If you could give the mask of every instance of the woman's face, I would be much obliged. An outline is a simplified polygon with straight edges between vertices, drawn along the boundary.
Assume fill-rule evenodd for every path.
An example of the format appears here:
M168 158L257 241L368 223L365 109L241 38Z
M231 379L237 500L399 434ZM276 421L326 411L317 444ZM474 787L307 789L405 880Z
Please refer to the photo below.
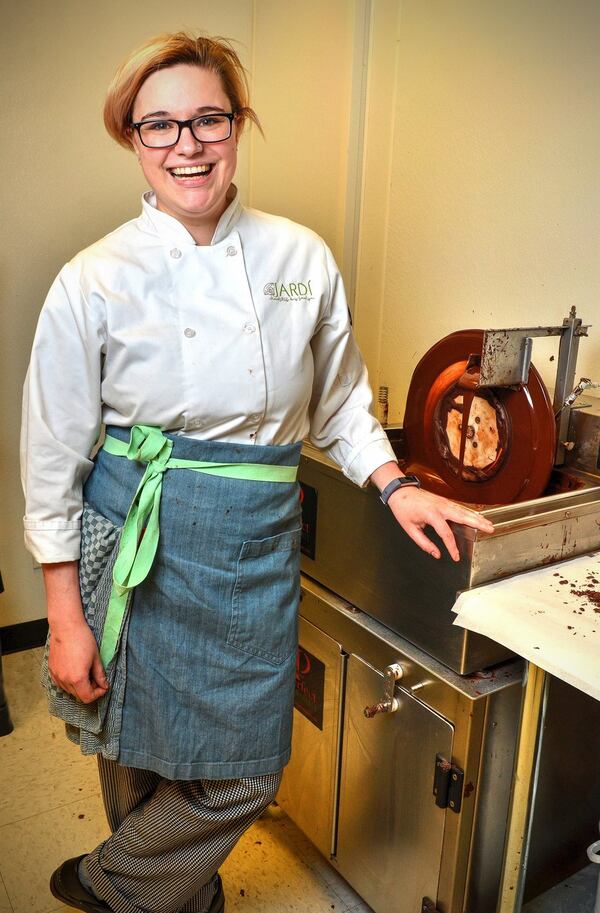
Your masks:
M133 132L132 140L146 179L156 195L157 207L182 222L200 243L209 243L218 220L227 206L226 195L234 175L237 161L236 142L236 125L234 121L231 138L215 143L204 144L195 139L189 128L184 128L176 146L161 149L147 148L140 141L137 131ZM186 120L209 111L231 112L232 106L224 90L220 77L212 71L190 64L179 64L152 73L141 86L133 106L133 121L138 122L147 119L166 118Z

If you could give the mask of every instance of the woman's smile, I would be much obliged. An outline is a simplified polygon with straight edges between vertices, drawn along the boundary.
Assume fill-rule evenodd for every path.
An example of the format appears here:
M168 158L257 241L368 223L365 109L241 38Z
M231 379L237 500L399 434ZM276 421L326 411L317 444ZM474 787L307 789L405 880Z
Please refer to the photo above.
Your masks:
M168 169L175 178L187 180L207 175L212 171L213 165L211 164L197 164L199 165L184 166L180 166Z

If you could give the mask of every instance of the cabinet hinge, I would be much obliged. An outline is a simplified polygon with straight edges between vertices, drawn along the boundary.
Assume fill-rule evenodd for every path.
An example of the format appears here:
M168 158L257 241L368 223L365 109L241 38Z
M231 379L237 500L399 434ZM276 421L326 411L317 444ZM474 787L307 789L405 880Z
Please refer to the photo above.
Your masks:
M456 813L460 812L462 803L464 772L440 754L436 755L433 791L436 806L443 808L449 808Z
M440 913L435 903L428 898L426 896L422 901L422 905L420 913Z

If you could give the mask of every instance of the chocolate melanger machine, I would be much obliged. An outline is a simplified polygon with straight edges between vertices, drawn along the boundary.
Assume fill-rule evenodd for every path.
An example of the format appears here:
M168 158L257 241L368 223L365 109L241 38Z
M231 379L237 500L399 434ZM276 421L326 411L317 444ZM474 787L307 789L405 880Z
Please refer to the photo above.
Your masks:
M435 562L412 543L382 506L374 489L357 489L327 457L306 444L299 468L303 499L302 588L293 755L280 791L280 805L377 913L511 913L520 909L522 895L535 896L586 863L585 846L595 837L600 808L600 703L516 657L499 644L451 624L458 592L600 548L600 398L580 395L596 386L587 377L576 382L577 347L588 329L572 310L560 326L457 332L438 342L419 362L409 387L404 425L387 430L403 470L416 473L428 489L477 506L496 526L492 536L456 526L460 562L445 556ZM531 361L533 338L559 337L553 401ZM537 751L542 724L545 732L542 752Z

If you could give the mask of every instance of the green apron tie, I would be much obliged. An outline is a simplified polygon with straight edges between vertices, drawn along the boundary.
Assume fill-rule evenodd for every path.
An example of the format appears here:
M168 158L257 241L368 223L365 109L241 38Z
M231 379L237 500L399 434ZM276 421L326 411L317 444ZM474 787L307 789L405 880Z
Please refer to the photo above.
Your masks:
M160 429L154 426L136 425L131 428L129 443L107 435L103 447L108 453L147 464L124 523L117 556L113 571L113 583L100 648L100 656L105 669L115 654L130 591L144 580L150 572L157 550L159 537L159 512L163 475L167 469L185 469L219 476L244 480L292 483L297 479L297 467L252 463L220 463L170 458L173 441L163 435Z

